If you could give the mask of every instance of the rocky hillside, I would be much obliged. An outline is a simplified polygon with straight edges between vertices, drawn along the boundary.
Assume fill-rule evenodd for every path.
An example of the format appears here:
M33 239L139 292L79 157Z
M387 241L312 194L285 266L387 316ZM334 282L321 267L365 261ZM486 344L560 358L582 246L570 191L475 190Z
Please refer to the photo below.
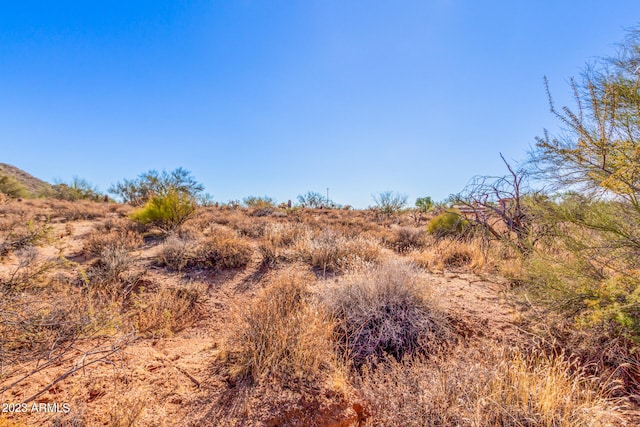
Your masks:
M16 180L21 185L31 194L43 194L51 191L52 185L42 180L37 178L26 172L12 165L4 163L0 163L0 176L8 176Z

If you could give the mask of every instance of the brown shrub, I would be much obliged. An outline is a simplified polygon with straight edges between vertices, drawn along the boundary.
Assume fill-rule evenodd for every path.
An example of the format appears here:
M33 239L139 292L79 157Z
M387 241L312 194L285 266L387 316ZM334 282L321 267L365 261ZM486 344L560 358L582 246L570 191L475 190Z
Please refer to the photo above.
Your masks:
M98 295L98 294L110 301L125 301L135 289L145 272L134 272L132 269L134 259L130 252L126 248L115 245L107 245L100 253L96 260L95 260L81 277L81 282Z
M223 229L218 229L199 243L196 251L197 263L202 266L218 269L225 268L237 268L246 266L251 260L252 252L252 248L249 242L241 238L235 233L229 230Z
M180 271L187 267L196 265L196 255L197 241L195 238L173 234L166 238L158 255L158 262L161 266L165 266L172 270Z
M24 248L42 244L49 239L51 232L51 227L46 219L42 222L37 220L31 212L31 214L25 213L25 216L19 214L9 215L4 218L0 218L0 259L17 250Z
M96 202L84 200L71 201L57 200L50 199L44 202L46 207L51 211L53 221L61 222L83 220L91 220L105 217L111 213L110 204L106 204L101 202Z
M294 258L294 254L288 253L287 249L292 246L298 241L305 238L309 232L308 227L302 224L290 223L282 223L274 222L266 225L262 238L260 240L258 248L262 259L262 264L268 267L275 267L279 262L288 260Z
M448 323L447 317L430 297L424 283L418 282L418 275L414 268L407 264L396 261L386 263L364 274L354 275L331 287L326 288L322 299L324 304L337 321L336 326L336 336L343 350L357 368L368 361L375 362L387 356L391 356L399 360L406 354L417 353L429 354L456 339Z
M0 291L8 293L30 289L35 289L41 284L42 280L51 269L56 266L56 261L43 259L38 255L37 249L32 246L28 246L15 251L13 264L0 270Z
M401 253L421 248L425 245L426 242L424 230L420 228L404 227L400 227L395 230L394 237L391 243L394 250Z

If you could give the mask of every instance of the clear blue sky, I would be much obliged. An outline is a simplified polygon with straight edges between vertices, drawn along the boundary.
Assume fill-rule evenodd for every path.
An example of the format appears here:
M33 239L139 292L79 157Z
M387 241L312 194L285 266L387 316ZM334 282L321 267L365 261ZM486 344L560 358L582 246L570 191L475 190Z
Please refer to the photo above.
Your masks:
M112 183L154 169L188 168L217 200L241 199L249 195L268 195L283 202L309 190L329 193L336 202L362 207L372 204L371 194L388 189L406 193L412 201L427 194L438 200L461 190L474 174L503 174L499 151L512 160L523 159L527 150L544 128L554 130L559 126L549 112L542 79L547 74L558 103L569 102L567 80L593 58L612 54L628 28L638 24L640 9L639 1L487 1L465 0L381 1L172 1L152 0L120 1L19 1L0 1L0 162L13 164L44 180L84 178L105 190Z

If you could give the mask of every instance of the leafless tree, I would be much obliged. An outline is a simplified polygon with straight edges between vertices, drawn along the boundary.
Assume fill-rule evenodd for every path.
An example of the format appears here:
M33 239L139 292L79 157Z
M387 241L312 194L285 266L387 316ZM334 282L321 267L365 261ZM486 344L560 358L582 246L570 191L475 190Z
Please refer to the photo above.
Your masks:
M514 169L505 159L501 153L500 155L509 173L504 176L475 176L463 191L454 197L454 202L473 224L480 226L496 239L514 242L519 251L523 253L529 253L531 244L530 239L533 225L532 218L524 202L525 197L532 194L527 185L527 172L523 169Z

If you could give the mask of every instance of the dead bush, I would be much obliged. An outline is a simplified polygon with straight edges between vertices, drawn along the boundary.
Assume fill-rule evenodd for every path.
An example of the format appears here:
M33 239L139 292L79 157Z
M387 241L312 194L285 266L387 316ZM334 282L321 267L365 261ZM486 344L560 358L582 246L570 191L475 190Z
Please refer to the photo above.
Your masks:
M145 272L134 272L132 269L134 259L131 254L126 248L111 245L104 248L101 252L99 256L81 276L80 281L83 284L94 293L102 297L106 297L108 301L119 301L124 302L136 288Z
M0 270L0 289L2 292L11 293L28 289L33 288L39 284L46 273L50 271L57 263L52 260L46 260L40 259L37 249L31 246L27 246L15 251L13 263Z
M52 220L58 222L62 222L84 220L92 220L100 218L105 218L110 212L110 204L99 202L84 200L69 201L49 199L44 202L47 207L52 211Z
M0 359L2 366L20 371L31 369L29 363L40 360L49 360L69 350L68 344L92 335L98 335L110 328L113 323L108 317L112 314L102 312L92 304L92 299L86 294L58 284L52 281L48 287L35 292L16 294L2 294L0 301L0 333L2 348Z
M197 242L195 238L173 234L165 239L158 257L158 262L161 266L165 266L172 270L179 271L183 270L185 267L195 265Z
M252 252L252 248L249 242L241 238L231 230L221 228L217 229L199 243L196 250L196 262L198 266L217 269L230 268L238 268L246 266L251 260Z
M261 256L263 265L272 268L282 261L285 261L293 257L287 253L287 249L296 243L300 239L306 237L308 231L306 226L299 224L294 224L270 223L265 227L263 235L260 240L258 248Z
M62 307L55 304L33 304L33 306L20 308L3 304L2 311L3 316L0 326L2 333L2 362L10 367L13 363L28 362L46 357L48 352L69 341L75 339L83 324L77 317L72 315L73 306Z
M417 273L412 266L399 262L388 262L366 273L352 276L323 291L323 303L336 319L336 336L342 348L357 368L369 360L375 362L389 355L399 360L406 354L417 353L429 354L437 351L440 347L453 341L455 336L448 323L447 317L430 297L425 284L419 282Z

